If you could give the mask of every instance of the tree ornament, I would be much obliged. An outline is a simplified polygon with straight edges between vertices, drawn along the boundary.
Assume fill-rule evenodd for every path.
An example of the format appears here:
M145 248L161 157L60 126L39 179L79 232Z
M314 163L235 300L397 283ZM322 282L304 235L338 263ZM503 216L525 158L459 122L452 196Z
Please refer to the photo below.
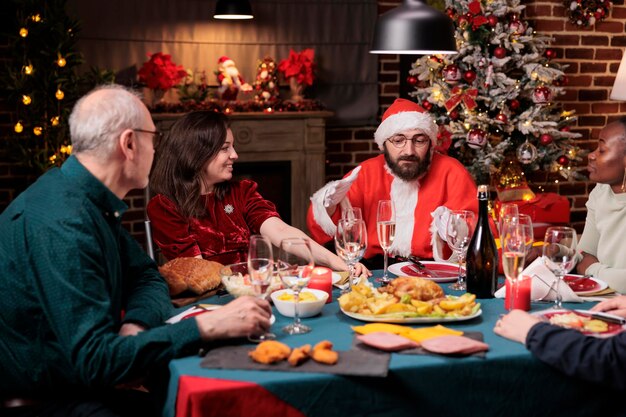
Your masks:
M559 129L562 132L570 132L570 127L568 126L564 126Z
M425 110L430 111L432 109L433 105L432 103L428 101L425 101L421 103L421 105Z
M553 80L553 85L558 86L564 86L568 84L569 80L567 76L565 75L562 76Z
M456 13L454 9L450 7L448 7L445 12L448 17L452 20L454 20Z
M22 98L22 103L26 106L30 105L32 102L32 100L30 96L28 95L23 95Z
M55 93L55 96L58 101L63 100L65 96L64 92L63 92L59 87Z
M536 160L537 156L537 148L527 140L517 148L517 158L522 164L526 165L530 164Z
M459 117L459 112L455 109L449 113L450 120L456 121Z
M544 146L546 146L552 143L553 142L553 138L552 135L545 133L547 134L542 134L539 139L540 143Z
M412 75L409 75L406 79L408 85L414 87L418 82L418 78Z
M24 127L20 120L15 124L14 129L14 131L17 133L22 133L24 129Z
M564 0L563 2L565 9L570 21L574 24L580 27L587 27L592 26L596 23L603 21L609 13L612 5L611 1L607 0L580 0L576 1L570 0Z
M518 110L520 108L520 104L519 100L515 99L511 99L509 103L509 108L514 111Z
M497 25L498 21L498 17L494 15L490 15L487 17L488 23L491 27L495 27Z
M36 126L33 128L33 132L36 136L40 136L43 132L43 128L40 126Z
M484 130L478 128L474 128L468 132L466 141L469 147L473 149L481 149L486 145L488 136Z
M556 51L553 49L546 49L545 53L546 58L551 59L557 58L556 57Z
M29 33L27 28L21 28L20 27L19 34L22 38L26 38L28 36L28 32Z
M523 35L526 30L526 26L523 21L517 20L515 20L510 22L509 27L509 32L514 35Z
M535 104L541 105L546 104L550 102L552 98L552 90L545 86L540 86L534 89L532 99Z
M266 102L277 99L279 96L277 67L273 58L266 56L262 61L258 61L257 72L256 78L254 84L255 96L255 100L259 102Z
M497 120L504 124L505 124L508 122L508 118L507 118L506 114L502 113L500 113L496 115L495 118Z
M471 83L476 79L477 73L471 70L469 70L464 73L463 78L469 83Z
M454 64L450 64L445 67L442 72L443 77L445 81L449 84L453 85L458 83L461 78L461 72L458 66Z
M568 165L569 161L569 159L567 156L563 155L557 159L557 161L561 166L565 166Z
M503 47L496 47L494 50L494 56L499 59L503 59L507 54L507 50Z

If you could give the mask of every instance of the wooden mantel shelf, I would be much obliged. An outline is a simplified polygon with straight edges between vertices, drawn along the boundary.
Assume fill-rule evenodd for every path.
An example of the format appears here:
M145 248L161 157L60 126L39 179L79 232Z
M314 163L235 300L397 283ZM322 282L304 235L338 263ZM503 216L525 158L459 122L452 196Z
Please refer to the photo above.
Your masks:
M291 216L292 225L306 231L306 214L309 203L309 197L325 183L325 120L334 114L328 111L309 111L307 112L276 112L272 113L256 112L235 112L228 115L235 140L235 148L239 156L238 162L269 162L286 161L290 162ZM178 113L156 113L152 115L158 129L165 132L169 130L174 121L183 115Z

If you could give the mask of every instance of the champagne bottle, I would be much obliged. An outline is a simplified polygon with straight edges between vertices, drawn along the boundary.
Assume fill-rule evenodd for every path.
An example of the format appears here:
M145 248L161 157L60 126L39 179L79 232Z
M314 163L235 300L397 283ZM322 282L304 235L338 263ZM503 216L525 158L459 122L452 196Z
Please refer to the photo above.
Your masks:
M488 189L487 185L479 185L478 190L479 210L477 223L474 234L468 247L466 261L467 291L476 295L477 298L493 298L496 290L498 275L498 253L494 237L490 228L488 208Z

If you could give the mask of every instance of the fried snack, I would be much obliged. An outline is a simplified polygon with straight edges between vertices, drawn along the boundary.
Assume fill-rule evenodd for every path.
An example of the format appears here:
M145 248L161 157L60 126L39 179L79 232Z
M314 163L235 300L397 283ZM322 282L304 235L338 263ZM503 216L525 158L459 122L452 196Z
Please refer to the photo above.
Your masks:
M414 300L427 301L444 297L444 291L437 283L423 278L415 277L402 276L391 281L391 283L379 290L391 294L400 299L407 294Z
M187 290L199 295L204 293L219 286L221 282L221 278L219 272L223 265L217 262L197 258L187 257L183 257L174 259L159 267L159 271L163 276L168 284L170 295L175 296Z
M329 341L325 340L316 344L312 351L311 356L316 362L329 365L333 365L337 363L338 359L338 353L332 350L333 344Z
M294 348L289 356L287 360L291 366L297 366L301 364L310 358L311 348L311 344L307 344L298 348Z
M259 343L256 348L247 354L255 361L264 364L270 364L284 360L289 357L291 351L290 347L280 342L271 340Z

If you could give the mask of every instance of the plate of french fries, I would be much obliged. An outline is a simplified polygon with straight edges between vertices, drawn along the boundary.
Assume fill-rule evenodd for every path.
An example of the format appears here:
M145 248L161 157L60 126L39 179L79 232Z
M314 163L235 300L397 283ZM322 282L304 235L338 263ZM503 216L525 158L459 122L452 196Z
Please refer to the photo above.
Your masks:
M407 295L399 299L391 294L379 291L371 286L360 284L353 287L353 291L341 296L338 301L342 312L353 319L368 322L403 323L411 324L416 323L433 323L450 322L470 320L481 315L482 311L474 294L466 293L460 296L448 295L444 297L426 301L414 299Z

